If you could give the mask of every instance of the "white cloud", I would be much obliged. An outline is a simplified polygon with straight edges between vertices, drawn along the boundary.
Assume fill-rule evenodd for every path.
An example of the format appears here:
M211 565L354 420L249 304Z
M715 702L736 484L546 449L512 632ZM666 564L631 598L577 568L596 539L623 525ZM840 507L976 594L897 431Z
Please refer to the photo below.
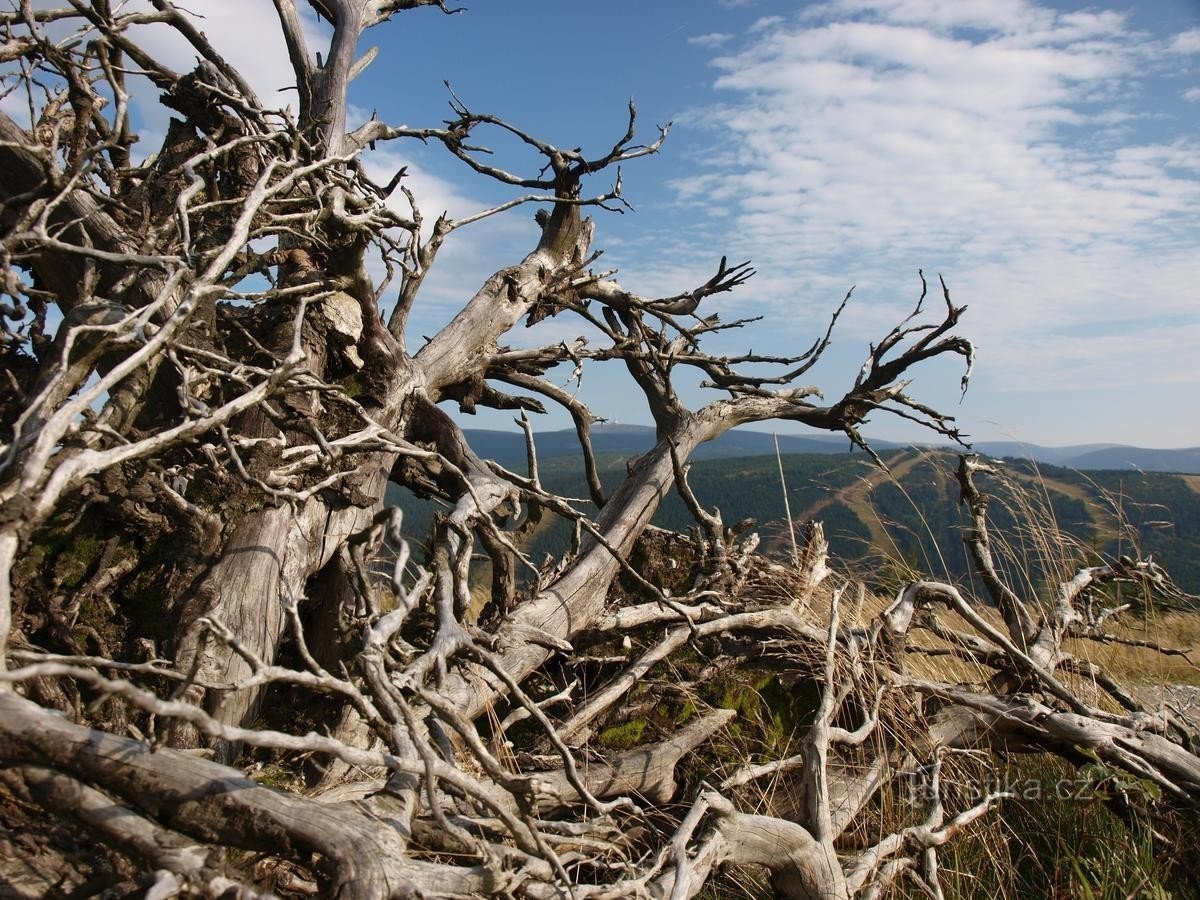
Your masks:
M245 79L267 108L296 107L295 76L289 61L276 13L271 4L236 0L208 0L184 6L183 10L214 47ZM144 156L157 150L172 113L158 101L161 91L144 78L135 76L128 80L134 126L142 139L134 154ZM178 31L163 23L130 26L129 37L159 63L180 74L194 70L200 55ZM305 5L302 20L311 51L323 50L329 37L309 8ZM0 101L0 108L21 122L30 118L23 93L17 90ZM53 39L63 40L76 30L78 19L55 22L45 29ZM124 13L154 12L150 0L126 0L121 6ZM54 5L47 0L34 0L35 9ZM42 103L43 97L35 94L35 105ZM83 32L83 39L90 39L93 33Z
M759 18L752 24L748 30L750 34L761 32L769 29L786 21L782 16L773 15Z
M206 0L202 3L186 5L185 12L218 52L241 74L267 109L296 109L295 76L289 61L276 13L270 4L248 3L243 0ZM134 129L142 138L134 150L135 158L142 158L157 151L173 113L159 102L161 91L143 77L133 77L128 80ZM159 63L178 73L190 72L197 64L199 54L179 32L164 23L131 26L129 36ZM302 20L310 51L325 50L329 35L305 5ZM129 0L122 6L125 12L150 12L154 9L147 0Z
M30 121L30 111L27 97L23 91L15 90L0 96L0 110L18 123L29 127L34 123Z
M430 335L445 323L495 270L519 258L537 244L532 205L473 224L453 233L446 241L422 289L421 301L414 311L413 331ZM296 108L295 78L275 10L270 2L239 0L204 0L182 6L216 50L244 77L266 108ZM401 167L408 169L401 183L411 191L424 218L426 234L442 212L458 219L479 212L512 195L492 189L490 198L481 179L467 179L467 185L484 187L478 194L437 173L434 159L441 147L429 149L417 142L384 142L361 155L365 172L378 183L387 184ZM158 150L172 112L159 103L160 91L146 79L136 77L129 80L136 129L142 137L136 149L144 156ZM161 24L132 26L129 36L160 63L181 74L197 65L197 52L176 30ZM306 4L299 4L309 51L328 52L329 30ZM20 122L30 118L23 93L13 92L0 99L0 108ZM407 218L413 212L403 192L396 189L386 202ZM348 111L349 128L370 118L370 109L351 102ZM152 11L149 0L126 0L125 11ZM371 275L382 281L385 268L377 258L368 258ZM394 283L384 306L396 296Z
M266 107L295 105L294 76L276 14L270 4L248 3L243 0L207 0L191 8L197 25L229 63L241 73ZM457 219L489 207L489 203L465 193L455 183L434 174L417 157L416 147L399 142L381 144L378 150L364 152L362 159L366 172L379 183L387 183L400 168L408 169L402 184L412 191L428 227L444 212ZM195 66L196 52L175 30L157 25L140 27L136 39L159 60L181 72ZM303 20L310 52L326 52L329 38L328 27L304 6ZM370 118L369 109L351 102L348 108L348 127L353 128ZM403 193L397 189L388 200L389 204L407 217L412 211ZM157 90L148 89L142 98L157 116L171 114L157 104Z
M835 0L824 8L832 14L846 14L869 13L889 22L939 29L970 27L986 28L1004 33L1014 33L1045 26L1054 14L1026 0Z
M465 194L456 184L433 174L402 151L402 144L380 146L376 151L364 153L362 159L366 173L377 183L387 184L401 168L407 171L400 183L412 192L426 224L431 226L438 216L447 212L451 218L461 218L485 208L486 204ZM388 205L401 214L410 217L413 211L404 194L398 189L389 198Z
M1167 46L1168 52L1179 54L1193 54L1200 53L1200 28L1193 28L1176 35Z
M736 51L716 58L716 87L727 101L693 115L718 145L702 166L673 181L679 202L701 210L721 234L721 252L753 257L761 273L753 292L783 313L806 286L831 297L829 272L860 284L860 301L846 313L846 331L857 338L877 338L911 300L884 291L921 265L946 271L958 298L972 304L968 332L980 341L982 367L1011 374L1012 385L1171 383L1196 376L1185 354L1164 352L1171 340L1198 333L1194 288L1200 278L1200 145L1185 126L1146 106L1138 91L1164 46L1188 47L1200 29L1165 40L1132 31L1122 16L1112 11L1061 13L1025 0L834 0L790 20L756 28ZM1153 116L1156 129L1141 134L1135 125ZM1144 348L1155 348L1155 365L1145 365Z
M728 42L733 36L728 33L708 33L687 38L687 42L691 45L709 48L718 47Z
M271 5L234 0L207 0L202 4L188 6L187 10L196 26L229 63L240 72L265 106L271 108L296 107L295 75L289 61L277 14ZM131 37L156 59L179 72L188 72L196 66L198 53L175 29L161 23L132 28ZM328 39L314 14L306 12L301 14L311 53L324 49ZM147 91L147 106L157 105L157 92ZM152 9L146 0L136 0L129 8L143 7Z
M1189 102L1200 102L1200 87L1187 89L1182 95L1183 99Z

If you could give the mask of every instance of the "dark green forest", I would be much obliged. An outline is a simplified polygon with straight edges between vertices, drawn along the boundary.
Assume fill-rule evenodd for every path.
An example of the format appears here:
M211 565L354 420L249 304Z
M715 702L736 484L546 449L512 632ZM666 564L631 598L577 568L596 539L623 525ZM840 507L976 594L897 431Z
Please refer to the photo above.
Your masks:
M1153 472L1086 472L1010 458L998 463L998 476L985 481L993 499L989 511L998 533L1010 536L1003 555L1014 581L1054 581L1104 556L1139 551L1153 554L1187 593L1200 593L1200 495L1184 476ZM960 582L969 581L969 566L961 539L963 522L954 475L957 456L943 452L911 449L886 453L886 473L862 454L783 454L782 459L788 501L798 529L811 520L822 522L835 559L876 588L889 589L906 577L921 574ZM766 553L784 560L791 552L779 466L773 455L698 460L690 466L689 482L701 503L719 509L728 526L753 517ZM555 455L539 463L542 484L559 495L578 499L577 508L591 510L579 458ZM533 532L525 548L534 563L562 553L570 545L570 528L548 516ZM406 508L406 531L420 544L437 506L394 488L389 500ZM674 494L660 507L655 523L671 530L685 530L694 523L682 500ZM609 453L598 456L600 479L610 490L624 471L629 455Z

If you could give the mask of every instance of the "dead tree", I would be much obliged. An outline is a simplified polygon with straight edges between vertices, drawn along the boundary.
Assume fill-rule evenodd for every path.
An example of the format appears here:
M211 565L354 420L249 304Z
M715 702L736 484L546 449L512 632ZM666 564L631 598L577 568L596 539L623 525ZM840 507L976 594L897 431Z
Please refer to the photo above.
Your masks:
M945 754L996 742L1087 752L1156 783L1179 804L1200 798L1195 734L1169 711L1155 714L1063 649L1066 637L1103 633L1091 588L1117 578L1170 588L1161 572L1139 559L1083 571L1044 605L1006 588L990 559L983 499L965 462L961 485L973 516L972 549L1004 628L951 585L913 583L870 625L842 625L838 608L847 585L830 573L819 527L811 532L801 570L781 576L687 488L687 460L694 448L736 426L780 418L839 433L866 449L859 427L871 413L893 412L957 440L953 420L905 394L911 368L947 353L974 360L949 294L931 321L921 300L911 316L872 345L855 381L831 403L802 379L825 351L842 304L809 350L792 358L711 355L700 347L707 334L749 323L719 320L705 301L742 285L754 270L721 260L709 281L669 298L639 296L598 266L589 211L622 205L620 165L657 152L668 130L638 144L632 103L626 132L598 153L560 148L452 96L450 120L437 127L347 126L347 89L374 54L356 55L363 33L432 0L312 0L333 31L319 54L307 43L296 0L274 0L298 90L297 113L267 108L185 11L164 0L144 6L75 0L60 8L15 4L0 16L5 91L29 107L27 122L0 113L0 268L4 279L0 459L0 751L6 790L88 828L126 860L128 880L158 896L314 892L336 897L693 897L722 865L765 867L783 897L876 896L900 876L937 888L937 848L991 809L998 797L948 809L939 786ZM626 709L637 684L690 648L703 648L717 667L764 660L819 690L812 724L796 755L698 775L696 761L734 713L700 709L671 734L617 753L600 753L588 738ZM543 490L533 464L524 476L477 457L442 404L539 412L559 403L576 424L592 499L589 509ZM439 332L410 348L406 324L442 246L460 228L520 206L537 209L538 238L525 257L494 273ZM595 414L546 374L608 364L622 363L646 399L659 439L611 493L603 488L588 439ZM439 144L474 174L512 187L511 200L463 218L426 219L400 172L386 186L370 180L359 161L375 145L408 140ZM677 538L687 578L674 590L629 562L662 499L675 488L697 516L696 538ZM922 765L931 768L930 791L907 824L848 849L845 836L876 796ZM992 675L974 687L906 675L907 632L919 625ZM139 164L128 110L135 79L150 81L174 115L161 148ZM389 479L443 502L423 562L412 560L401 509L382 506ZM577 538L563 558L538 567L522 551L520 524L542 514L568 519ZM516 350L503 343L513 329L561 314L589 323L593 339ZM195 70L176 73L138 43L147 24L175 29L198 54ZM478 142L490 131L517 138L535 159L528 174L500 168ZM746 791L765 777L788 779L797 800L788 810L747 811ZM672 388L679 366L700 371L717 400L690 410ZM287 791L264 787L237 767L265 756L295 777ZM484 620L470 597L478 551L489 556L494 585ZM1083 699L1066 673L1087 673L1106 697ZM261 705L265 690L298 704L286 714ZM970 629L955 631L933 613L948 606ZM593 667L586 693L571 671ZM527 510L514 527L501 511Z

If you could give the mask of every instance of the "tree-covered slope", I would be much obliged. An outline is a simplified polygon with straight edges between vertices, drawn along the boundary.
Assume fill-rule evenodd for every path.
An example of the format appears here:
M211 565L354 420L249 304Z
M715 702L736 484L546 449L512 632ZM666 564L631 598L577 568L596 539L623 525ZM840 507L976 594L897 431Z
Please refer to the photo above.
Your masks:
M1006 554L1010 577L1018 580L1056 578L1089 561L1091 553L1127 553L1135 543L1166 567L1185 591L1200 593L1200 478L1152 472L1082 472L1018 459L1003 462L990 511L998 533L1012 536ZM813 520L822 521L835 557L861 566L878 585L907 568L959 581L967 578L968 562L961 542L963 519L953 472L958 458L950 453L909 449L886 452L889 471L880 470L860 454L783 454L782 459L788 502L796 527ZM782 558L791 552L778 463L772 455L703 459L692 464L688 481L703 505L719 508L727 525L753 518L767 551ZM547 489L579 499L581 509L590 506L579 458L560 455L541 460L540 477ZM535 532L527 546L534 561L561 554L569 546L570 530L561 523L545 522ZM693 521L678 495L664 501L655 522L670 529L686 529ZM616 484L632 454L606 453L598 457L599 473L607 488ZM431 505L406 497L407 531L419 537L430 522ZM1068 551L1052 537L1056 531L1068 537Z

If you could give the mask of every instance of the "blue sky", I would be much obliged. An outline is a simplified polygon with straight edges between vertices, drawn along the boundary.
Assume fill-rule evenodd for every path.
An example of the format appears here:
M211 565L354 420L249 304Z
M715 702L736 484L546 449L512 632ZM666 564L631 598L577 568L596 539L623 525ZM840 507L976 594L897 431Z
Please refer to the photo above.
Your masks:
M1163 0L1120 6L1050 5L1010 0L850 0L821 4L644 0L601 4L556 2L475 3L462 17L402 16L358 89L382 116L416 122L440 115L442 76L475 108L501 113L555 141L599 148L620 128L625 97L635 97L649 136L655 123L676 123L661 156L625 168L625 190L637 214L601 217L597 242L626 285L644 294L672 293L702 281L721 254L753 259L760 274L736 295L717 298L725 316L763 314L765 321L723 340L721 349L785 353L807 346L850 284L858 286L831 353L813 379L833 393L861 364L867 341L879 337L915 298L918 268L945 274L956 300L970 307L961 327L980 349L975 384L959 407L956 370L936 364L918 373L914 393L955 410L971 435L1058 444L1107 440L1161 446L1200 444L1200 377L1191 349L1200 341L1200 3ZM619 372L589 371L583 386L598 412L621 421L648 422ZM524 247L527 212L480 233L461 270L492 246ZM464 199L498 196L431 154L427 173L459 187ZM453 305L488 267L463 282L455 270L436 286ZM868 432L883 437L918 437L907 425L880 418ZM578 335L576 322L550 322L545 330L558 338Z
M598 212L597 246L625 286L644 295L677 293L708 278L720 256L753 259L759 274L736 294L715 298L724 318L761 314L766 320L712 344L714 350L784 354L808 347L850 285L858 286L825 361L809 375L834 397L862 363L867 345L908 311L917 293L917 269L945 275L956 301L970 306L960 329L978 345L973 387L959 405L956 366L935 364L918 371L912 394L953 411L973 437L1057 444L1110 441L1163 447L1200 444L1200 133L1200 0L1149 0L1119 4L1046 3L1029 0L836 0L822 4L770 0L608 0L600 4L550 0L473 0L462 15L412 11L367 34L382 52L354 87L355 113L418 126L447 117L445 78L474 110L495 113L547 139L567 146L607 147L623 127L626 100L635 98L647 140L658 123L675 123L662 153L624 169L624 192L637 211L623 216ZM536 238L530 208L458 231L412 320L415 334L432 334L496 267L518 260ZM268 96L289 82L286 59L268 0L193 0L188 8L205 15L204 29ZM411 186L428 220L446 208L458 216L511 197L433 147L382 145L367 163L382 175L408 164ZM621 422L649 423L632 383L613 364L586 368L581 393L599 414ZM554 319L511 340L529 345L587 334L578 322ZM907 424L880 416L865 432L880 438L922 438ZM497 158L527 169L537 162L497 137ZM163 124L146 92L143 108L148 143ZM480 427L512 427L511 414L486 414L469 423ZM160 33L162 53L187 54ZM536 427L566 427L566 418L555 414ZM685 397L703 403L704 392L687 385Z

